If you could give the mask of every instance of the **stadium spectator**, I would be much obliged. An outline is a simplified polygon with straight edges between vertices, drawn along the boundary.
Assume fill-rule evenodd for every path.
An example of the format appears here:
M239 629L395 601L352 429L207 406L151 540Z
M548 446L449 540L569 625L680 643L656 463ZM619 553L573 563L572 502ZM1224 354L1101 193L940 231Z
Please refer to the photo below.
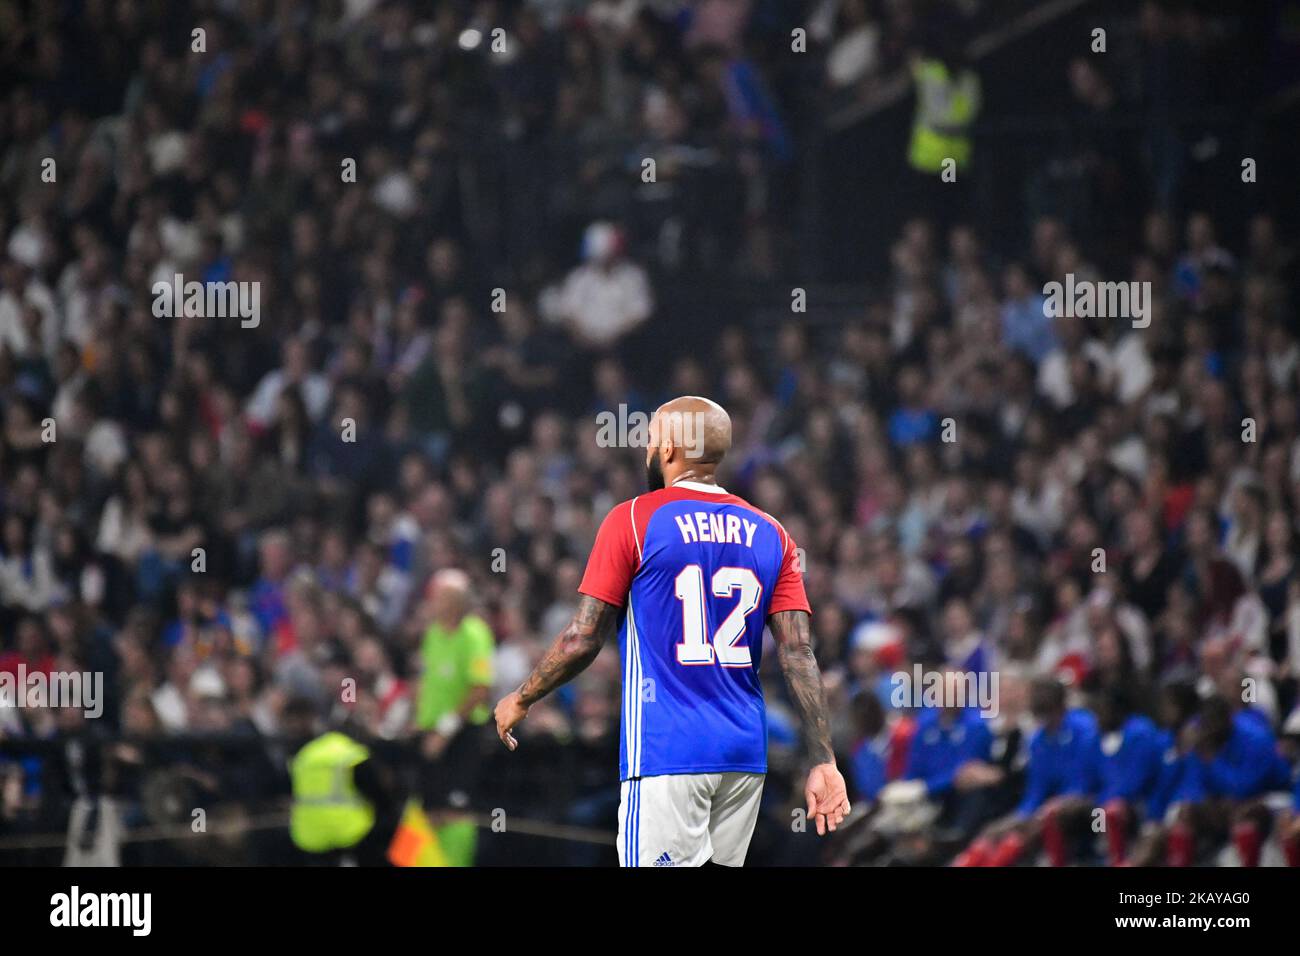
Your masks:
M649 318L654 306L647 276L642 268L626 258L624 249L625 239L618 228L609 223L597 222L588 227L584 237L583 264L574 269L555 293L554 301L543 300L543 307L549 311L552 318L563 323L576 345L583 349L598 351L609 349Z

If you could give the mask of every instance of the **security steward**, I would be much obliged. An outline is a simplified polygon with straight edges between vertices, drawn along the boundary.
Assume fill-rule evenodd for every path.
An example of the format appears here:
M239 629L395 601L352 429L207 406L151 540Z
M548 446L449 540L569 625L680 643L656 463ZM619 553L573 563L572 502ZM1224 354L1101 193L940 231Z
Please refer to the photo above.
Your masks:
M400 816L400 801L395 798L392 773L373 756L368 746L344 726L312 736L320 727L316 705L308 700L296 699L287 703L283 723L286 737L299 741L306 740L289 763L293 800L290 817L290 837L308 865L338 865L387 866L386 852Z

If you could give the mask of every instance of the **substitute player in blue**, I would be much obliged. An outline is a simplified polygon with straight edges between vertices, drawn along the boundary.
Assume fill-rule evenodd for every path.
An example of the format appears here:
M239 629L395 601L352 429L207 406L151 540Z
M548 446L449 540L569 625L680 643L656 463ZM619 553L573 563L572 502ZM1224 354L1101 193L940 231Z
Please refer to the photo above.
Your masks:
M926 707L919 713L904 775L905 779L923 781L928 798L938 803L941 809L939 824L955 832L965 842L998 812L996 796L1003 779L1003 772L993 761L992 753L994 741L989 722L976 707Z
M1046 677L1037 680L1030 688L1030 709L1039 726L1030 741L1025 790L1015 812L990 824L976 840L952 862L954 866L1010 866L1042 844L1054 864L1065 860L1059 816L1080 800L1092 800L1100 787L1095 754L1099 732L1095 717L1083 708L1068 709L1065 686L1054 678Z
M1190 746L1174 799L1174 818L1168 829L1166 857L1169 866L1192 866L1203 843L1219 844L1224 836L1230 836L1237 850L1242 866L1257 866L1262 843L1269 830L1271 815L1264 797L1272 791L1289 787L1289 770L1278 751L1273 730L1263 713L1216 694L1203 700L1197 720L1189 728Z
M811 646L810 613L793 542L775 519L717 485L714 474L731 443L731 422L725 410L708 399L687 396L661 405L650 422L646 464L650 492L615 506L601 525L579 590L582 596L573 619L521 687L498 702L495 713L499 736L511 751L518 745L511 731L526 717L530 706L589 666L609 635L617 631L624 671L620 755L619 859L624 866L742 865L755 826L767 763L766 717L759 671L765 625L773 631L784 676L802 712L813 763L804 789L808 811L821 835L835 829L850 811L845 782L835 763L821 678Z
M1052 822L1061 832L1043 839L1053 864L1065 863L1073 848L1070 836L1086 830L1095 807L1103 808L1108 864L1120 865L1126 861L1130 836L1139 831L1146 810L1161 805L1161 785L1168 773L1164 758L1172 740L1148 717L1137 712L1137 692L1125 684L1114 684L1102 688L1093 699L1099 733L1093 757L1095 764L1093 778L1098 789L1095 800L1078 798L1071 803L1064 803Z

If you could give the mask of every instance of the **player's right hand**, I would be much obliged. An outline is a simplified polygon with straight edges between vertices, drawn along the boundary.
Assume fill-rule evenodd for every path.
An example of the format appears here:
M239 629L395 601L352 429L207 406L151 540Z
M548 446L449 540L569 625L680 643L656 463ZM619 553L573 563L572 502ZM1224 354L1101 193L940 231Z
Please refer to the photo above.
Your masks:
M517 725L527 716L529 708L522 701L519 694L516 690L500 700L496 706L494 713L499 737L509 750L514 751L518 744L511 731Z
M815 819L818 835L824 835L828 829L833 832L850 812L846 784L835 763L831 762L816 765L810 770L805 789L808 816Z

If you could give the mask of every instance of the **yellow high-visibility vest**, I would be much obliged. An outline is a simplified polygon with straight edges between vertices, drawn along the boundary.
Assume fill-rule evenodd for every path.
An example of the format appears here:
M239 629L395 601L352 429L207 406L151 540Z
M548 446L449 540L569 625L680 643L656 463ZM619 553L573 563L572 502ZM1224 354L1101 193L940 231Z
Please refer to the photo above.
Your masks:
M353 776L354 768L369 757L368 749L340 732L329 732L306 744L295 756L290 767L294 799L290 819L290 834L295 845L308 852L320 853L352 847L368 834L375 822L374 808L356 788Z
M944 159L954 159L959 168L968 164L971 154L971 141L967 132L980 108L980 86L978 77L967 69L954 78L940 60L924 59L914 65L913 74L917 87L917 104L909 150L909 163L916 170L927 173L941 173Z

